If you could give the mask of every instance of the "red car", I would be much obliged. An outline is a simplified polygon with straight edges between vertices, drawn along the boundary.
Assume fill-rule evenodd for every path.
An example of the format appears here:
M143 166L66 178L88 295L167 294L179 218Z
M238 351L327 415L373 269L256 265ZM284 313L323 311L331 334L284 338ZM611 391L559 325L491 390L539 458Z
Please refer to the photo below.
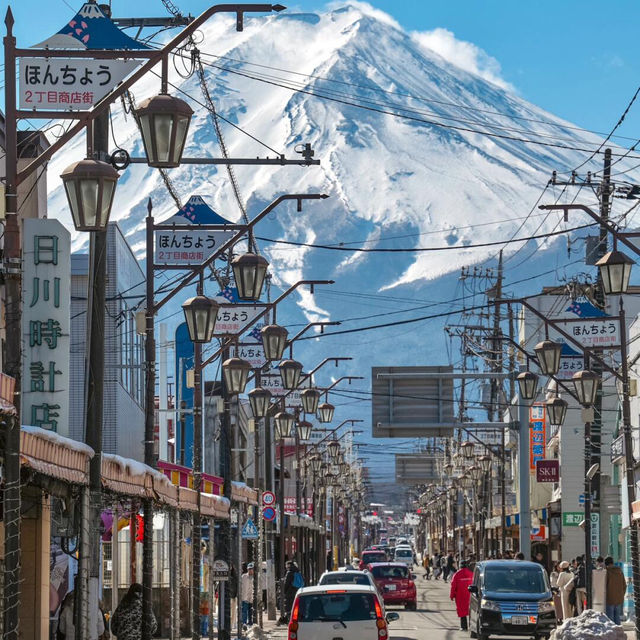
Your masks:
M367 550L363 551L360 559L359 568L361 571L366 569L367 565L374 563L382 563L387 561L387 557L386 553L382 550Z
M408 567L402 563L390 563L386 562L369 564L368 569L377 585L385 604L396 604L400 605L404 604L406 609L416 610L417 605L416 588L414 580L415 576L410 571Z

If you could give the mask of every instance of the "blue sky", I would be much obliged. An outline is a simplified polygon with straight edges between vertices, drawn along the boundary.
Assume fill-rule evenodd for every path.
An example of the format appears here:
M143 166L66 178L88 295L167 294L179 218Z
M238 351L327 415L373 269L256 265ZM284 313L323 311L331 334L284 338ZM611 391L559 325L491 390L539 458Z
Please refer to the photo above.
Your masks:
M452 32L457 39L475 44L499 63L501 77L517 89L522 97L578 125L598 131L609 131L620 115L640 82L640 45L636 30L640 20L640 3L634 0L616 0L604 10L602 3L594 0L539 0L535 3L506 0L459 0L455 2L427 2L423 0L373 0L370 4L390 14L408 31L430 31L440 27ZM58 30L71 15L70 6L79 7L80 3L73 0L14 0L12 7L16 20L16 33L19 45L30 45ZM159 0L112 0L114 15L164 15L164 8ZM631 137L640 137L640 103L629 115L620 132ZM324 7L327 3L316 0L299 0L288 3L289 11L298 10L310 11ZM204 0L173 0L183 11L198 14L209 4ZM7 2L2 0L3 16Z

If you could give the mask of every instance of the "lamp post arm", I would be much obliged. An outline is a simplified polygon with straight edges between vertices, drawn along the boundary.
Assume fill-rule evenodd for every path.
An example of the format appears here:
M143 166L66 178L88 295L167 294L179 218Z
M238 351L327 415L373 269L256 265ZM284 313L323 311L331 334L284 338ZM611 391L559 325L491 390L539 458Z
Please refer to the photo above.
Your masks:
M212 6L191 22L162 48L151 53L134 50L124 52L120 51L111 53L111 58L101 52L100 57L106 59L119 59L125 52L130 58L143 57L148 57L147 61L135 72L98 102L91 111L78 115L79 120L64 134L60 138L33 160L16 175L14 184L15 188L40 166L47 161L68 142L98 117L104 113L109 107L114 102L157 64L164 59L216 13L227 12L235 13L238 17L238 26L241 27L241 17L243 13L257 12L268 13L284 9L283 5L261 4L221 4ZM47 50L43 52L36 49L19 50L21 56L42 57L48 57L55 52ZM15 118L15 103L10 117ZM89 52L88 57L92 57L95 52ZM63 56L72 52L62 52Z
M614 223L608 219L604 219L596 212L586 205L580 204L554 204L550 205L540 205L538 209L545 210L561 210L565 212L565 218L569 210L579 210L584 212L595 221L599 224L605 226L614 237L637 255L640 256L640 249L629 240L624 233L620 233Z
M306 285L333 284L333 281L307 280L301 280L291 286L280 296L273 302L266 305L263 311L260 312L257 316L244 326L242 331L245 332L254 325L269 312L272 308L276 306L297 289L298 287ZM203 368L212 362L221 354L223 350L231 346L234 342L234 338L226 338L219 349L202 363Z
M325 365L330 362L335 362L337 367L339 361L350 361L354 358L350 357L329 357L331 358L326 358L310 371L302 377L298 386L310 378L319 370Z
M324 194L313 194L287 194L279 196L264 209L254 218L231 238L220 246L217 251L208 258L202 263L192 268L191 272L184 277L182 281L161 300L154 304L153 311L156 312L185 287L192 283L194 279L204 272L204 270L226 251L242 239L245 233L250 230L273 210L283 202L289 200L314 200L327 198L328 196ZM333 283L333 281L300 281L293 286L293 288L306 283L314 284L323 283ZM276 304L293 290L290 288L287 292L272 304ZM258 317L263 317L263 313Z
M520 298L504 299L494 301L493 304L506 304L504 305L518 304L522 305L547 325L550 326L562 336L570 343L582 351L587 355L600 363L603 368L613 375L619 380L622 381L620 373L608 365L605 360L598 355L593 349L586 347L581 344L559 326L555 321L548 318L529 303L526 299Z
M360 380L365 379L361 376L342 376L332 383L330 386L323 389L322 390L323 393L327 393L339 384L341 381L346 380L352 381L353 380Z
M295 336L288 340L285 346L285 349L289 347L294 342L304 335L308 330L315 326L319 326L323 327L328 326L338 326L342 324L338 321L333 321L331 322L313 322L309 323L299 332Z

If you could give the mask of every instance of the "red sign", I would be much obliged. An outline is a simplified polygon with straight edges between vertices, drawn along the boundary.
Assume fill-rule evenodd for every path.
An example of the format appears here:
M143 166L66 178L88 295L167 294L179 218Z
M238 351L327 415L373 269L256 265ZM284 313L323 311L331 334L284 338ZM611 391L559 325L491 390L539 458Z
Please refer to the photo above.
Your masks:
M538 528L532 529L530 536L532 542L543 542L547 540L547 529L545 525L540 525Z
M536 481L539 483L555 483L559 482L560 476L559 460L555 459L546 460L537 460L536 465Z
M296 514L296 496L286 496L284 500L284 512L287 514ZM306 511L302 508L302 512L307 514L308 516L313 517L313 501L311 497L307 497Z
M546 422L545 409L543 403L535 403L530 408L530 471L532 474L535 470L537 461L543 460L545 456L546 440Z

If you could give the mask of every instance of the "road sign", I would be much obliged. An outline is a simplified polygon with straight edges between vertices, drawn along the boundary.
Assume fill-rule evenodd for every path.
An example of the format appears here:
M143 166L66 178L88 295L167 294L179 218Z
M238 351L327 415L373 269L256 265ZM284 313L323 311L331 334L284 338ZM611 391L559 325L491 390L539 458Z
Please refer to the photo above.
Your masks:
M270 491L264 491L262 495L262 502L264 506L270 506L274 504L276 500L276 498L274 493Z
M242 529L242 533L241 534L243 539L259 539L259 533L256 527L251 518L248 518L244 525Z
M219 581L227 581L229 578L229 565L225 560L221 559L216 559L213 563L211 570L212 576L214 580Z
M269 506L263 508L262 513L263 518L267 521L271 521L275 520L276 516L276 512L274 508Z

